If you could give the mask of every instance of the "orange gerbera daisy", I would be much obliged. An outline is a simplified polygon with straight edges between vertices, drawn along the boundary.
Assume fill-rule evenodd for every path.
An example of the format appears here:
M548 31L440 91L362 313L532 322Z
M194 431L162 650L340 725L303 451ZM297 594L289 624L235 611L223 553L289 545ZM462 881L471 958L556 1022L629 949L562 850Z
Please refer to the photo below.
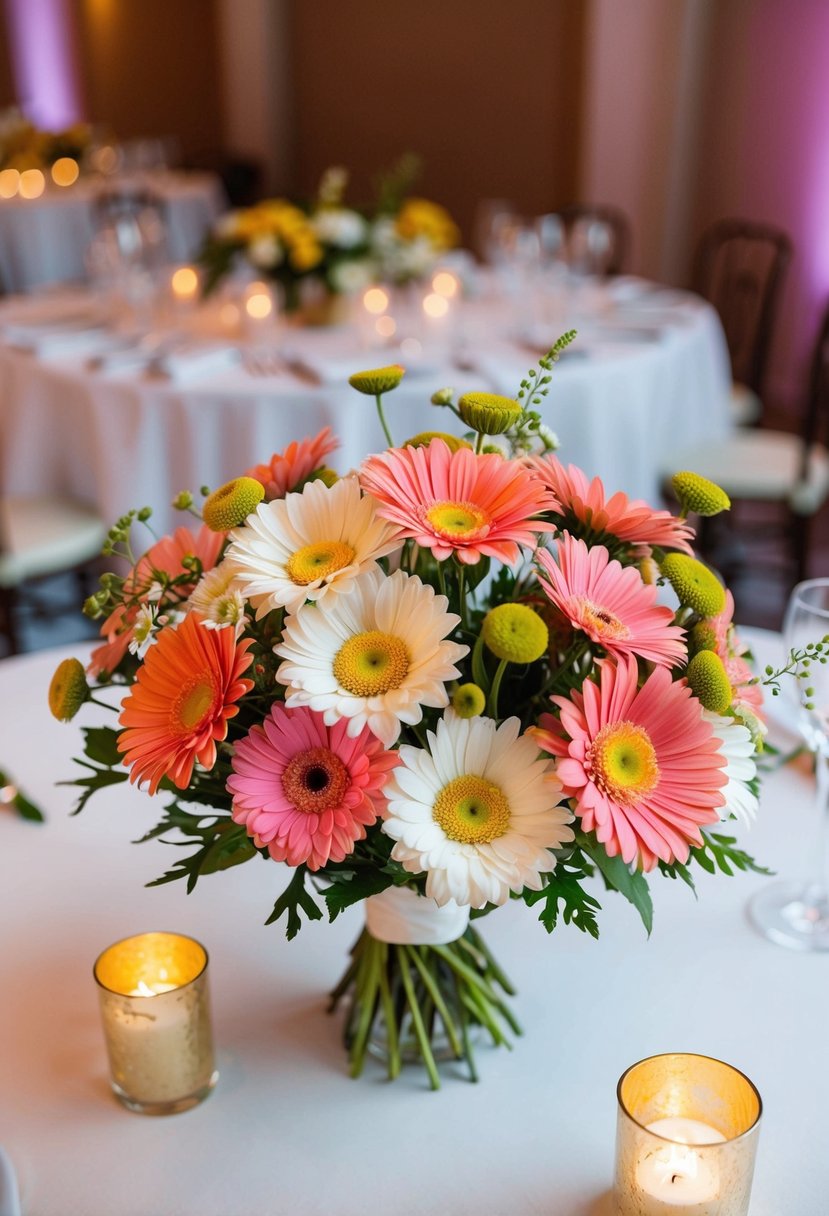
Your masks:
M156 644L150 648L132 689L124 700L119 721L124 728L117 741L132 782L149 781L149 792L154 795L162 778L168 776L180 790L189 786L195 761L209 770L216 761L216 741L227 737L227 720L239 712L235 702L253 687L253 681L240 677L253 660L247 651L253 640L236 643L233 630L206 630L198 613L190 612L178 626L161 630Z
M322 466L327 455L339 446L339 441L331 435L331 427L325 427L314 437L292 442L283 453L275 453L268 464L260 464L248 470L245 475L261 482L265 489L265 501L280 499L293 490L313 472Z

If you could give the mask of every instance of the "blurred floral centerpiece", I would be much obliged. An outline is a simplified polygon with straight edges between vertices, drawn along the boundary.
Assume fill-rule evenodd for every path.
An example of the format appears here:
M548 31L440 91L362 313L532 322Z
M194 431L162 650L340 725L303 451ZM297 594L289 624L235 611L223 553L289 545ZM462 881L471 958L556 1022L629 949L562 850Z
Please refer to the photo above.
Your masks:
M80 166L85 154L91 143L91 128L86 123L78 123L59 131L53 131L38 127L14 107L0 113L0 171L9 169L21 172L34 169L46 170L58 160L64 158L72 159Z
M130 512L113 527L106 551L127 558L128 573L104 575L86 610L104 621L87 672L75 659L62 662L49 689L52 712L69 720L87 700L114 702L118 724L86 728L79 810L94 792L130 779L164 803L146 837L174 844L177 859L157 882L196 881L243 862L271 866L276 899L267 923L284 920L291 939L303 923L364 903L365 923L331 1004L346 1000L345 1037L353 1076L361 1072L368 1049L383 1050L390 1077L414 1054L436 1088L440 1054L465 1060L474 1079L473 1028L500 1044L520 1029L507 999L513 990L482 935L480 918L514 899L532 907L549 933L562 922L597 937L601 886L630 900L651 930L650 881L680 878L693 887L693 872L757 868L729 831L734 821L750 822L757 809L756 753L762 746L761 693L732 622L733 603L715 574L693 556L689 514L712 515L729 505L722 490L689 472L676 475L679 516L616 493L554 455L555 441L537 413L567 335L526 376L514 398L439 390L431 400L455 420L452 429L392 440L383 399L404 377L399 365L353 375L354 390L375 399L390 445L341 479L326 464L338 443L328 430L291 446L209 494L199 510L187 492L175 504L198 518L136 556L130 537L150 511Z
M457 243L458 231L445 209L425 199L399 197L382 184L377 206L364 212L344 205L348 176L346 170L334 166L324 174L314 201L305 207L284 199L272 199L222 216L205 243L200 259L205 271L205 290L208 294L228 273L241 264L281 285L287 312L318 304L323 296L355 295L373 282L401 283L426 276L444 251Z

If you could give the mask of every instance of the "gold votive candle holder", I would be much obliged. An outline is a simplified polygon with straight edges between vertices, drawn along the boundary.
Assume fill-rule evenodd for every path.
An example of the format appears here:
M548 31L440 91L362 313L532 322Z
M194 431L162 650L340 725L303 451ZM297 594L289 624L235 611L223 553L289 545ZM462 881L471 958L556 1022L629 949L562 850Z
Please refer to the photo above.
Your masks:
M122 939L104 950L94 965L112 1088L119 1100L131 1110L146 1114L172 1114L192 1108L209 1094L218 1077L214 1061L208 985L208 954L202 945L188 936L166 932L149 932Z
M713 1058L692 1054L657 1054L632 1066L621 1077L617 1087L618 1109L614 1196L616 1216L744 1216L748 1213L762 1106L760 1095L751 1081L736 1068Z

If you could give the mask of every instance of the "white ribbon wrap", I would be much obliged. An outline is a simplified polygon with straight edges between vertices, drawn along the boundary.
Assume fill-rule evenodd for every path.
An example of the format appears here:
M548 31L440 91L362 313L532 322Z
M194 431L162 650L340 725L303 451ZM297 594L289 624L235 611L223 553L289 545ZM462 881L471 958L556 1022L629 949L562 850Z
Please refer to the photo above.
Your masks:
M468 924L470 910L468 906L458 906L453 900L441 907L431 898L426 898L410 888L392 886L380 893L367 898L365 902L366 925L369 932L375 939L391 944L420 945L443 945L457 940L464 932Z

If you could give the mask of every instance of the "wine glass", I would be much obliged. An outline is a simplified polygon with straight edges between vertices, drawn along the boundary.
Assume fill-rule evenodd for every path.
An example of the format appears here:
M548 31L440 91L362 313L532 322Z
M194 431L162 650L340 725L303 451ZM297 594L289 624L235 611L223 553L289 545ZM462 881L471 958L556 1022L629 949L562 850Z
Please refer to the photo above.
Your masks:
M807 669L801 662L796 669L797 678L789 677L789 689L798 706L800 731L815 757L817 822L814 846L810 853L812 874L806 881L781 881L767 885L750 901L749 912L754 925L767 937L778 944L806 951L829 951L829 869L827 863L829 800L829 665L812 658ZM794 649L802 652L809 643L818 643L829 634L829 577L803 581L792 590L786 610L783 632L787 652Z

